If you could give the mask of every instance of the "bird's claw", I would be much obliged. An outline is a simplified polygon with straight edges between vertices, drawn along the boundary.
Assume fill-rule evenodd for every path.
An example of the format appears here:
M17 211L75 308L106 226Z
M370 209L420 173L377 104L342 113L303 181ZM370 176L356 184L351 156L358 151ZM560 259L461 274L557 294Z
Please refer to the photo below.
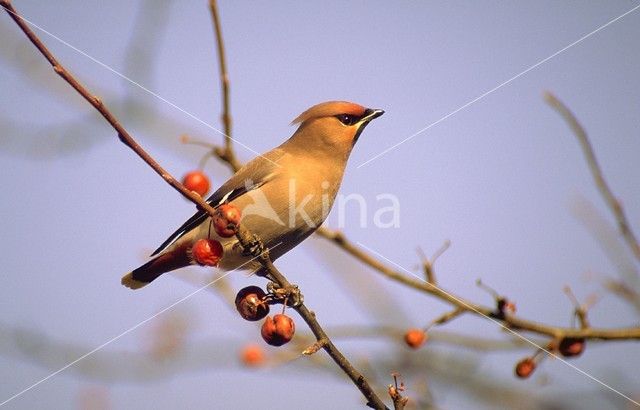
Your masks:
M265 252L265 247L261 240L257 235L253 234L251 240L244 249L243 255L247 256L251 256L255 258L259 257L261 255Z
M297 285L292 285L281 287L274 282L269 282L267 285L267 289L270 294L274 295L275 298L283 301L286 306L295 308L303 304L303 296L299 289Z

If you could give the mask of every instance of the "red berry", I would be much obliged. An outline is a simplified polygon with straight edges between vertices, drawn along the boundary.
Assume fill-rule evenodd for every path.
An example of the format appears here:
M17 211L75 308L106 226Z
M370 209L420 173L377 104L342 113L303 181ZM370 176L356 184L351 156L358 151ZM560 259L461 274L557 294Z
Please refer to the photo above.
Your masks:
M422 329L412 328L407 331L404 336L404 339L407 345L412 348L415 349L419 348L427 339L427 335Z
M569 337L563 339L560 341L558 349L561 354L566 357L573 357L581 355L585 348L585 338L573 338Z
M293 338L295 331L295 325L293 320L289 317L283 314L277 314L272 318L268 316L262 326L261 331L262 338L270 345L275 346L280 346L286 344Z
M224 238L228 238L234 236L238 225L241 219L241 210L230 204L224 204L217 207L213 220L214 229L218 235Z
M183 178L182 184L188 189L197 193L201 196L203 196L209 191L210 187L210 183L208 177L201 171L198 170L187 173Z
M252 321L257 321L268 315L270 309L265 300L265 292L260 288L256 286L248 286L239 291L235 299L235 304L238 311L245 320Z
M253 344L248 344L241 350L240 355L241 360L244 365L251 367L256 367L264 364L265 360L265 353L263 349L259 345Z
M198 239L192 247L191 252L193 260L199 265L208 266L217 266L223 255L223 248L219 241L209 239Z
M535 361L531 357L526 357L517 363L515 369L515 373L517 377L522 378L528 378L534 371L536 367Z

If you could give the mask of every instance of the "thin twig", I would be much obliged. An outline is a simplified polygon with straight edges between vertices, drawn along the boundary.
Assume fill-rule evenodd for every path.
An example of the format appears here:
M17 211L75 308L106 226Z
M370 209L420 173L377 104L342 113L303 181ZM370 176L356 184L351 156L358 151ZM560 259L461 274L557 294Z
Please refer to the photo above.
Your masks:
M232 121L230 113L230 83L226 63L226 56L218 8L216 0L210 0L209 5L216 37L217 49L217 53L219 61L219 71L222 94L222 104L223 108L221 118L223 124L225 137L224 138L224 149L217 147L212 152L217 156L228 163L235 172L242 166L236 157L233 147L231 135L232 129Z
M99 112L117 132L120 140L129 147L168 183L175 189L211 216L215 216L215 209L204 200L200 195L187 189L163 168L139 145L98 97L92 94L68 71L64 68L19 15L9 0L0 0L0 3L29 39L50 63L55 71ZM362 375L357 371L334 345L316 320L314 314L310 312L303 303L295 308L311 329L318 341L323 341L323 347L340 367L354 382L368 401L369 406L376 409L388 409L378 397ZM290 289L291 285L287 280L273 265L266 252L260 260L264 266L281 287Z
M448 322L453 320L467 311L458 307L453 310L445 313L437 318L431 321L429 325L427 326L427 330L433 326L439 326L447 323Z
M593 148L589 140L586 132L573 113L556 97L551 92L545 92L544 97L548 104L558 112L565 120L573 131L579 142L595 183L602 196L616 219L620 231L636 258L640 261L640 245L628 221L623 208L620 202L615 196L611 190L604 176L596 158Z
M418 252L422 261L422 265L425 276L427 281L432 284L436 286L436 282L435 271L434 266L437 259L449 248L451 244L449 240L446 240L443 244L434 254L431 258L428 258L422 249L418 247Z
M398 379L401 374L393 372L392 376L394 380L394 383L388 386L388 392L393 402L394 406L394 410L404 410L408 402L408 398L401 395L405 388L402 382L398 386Z

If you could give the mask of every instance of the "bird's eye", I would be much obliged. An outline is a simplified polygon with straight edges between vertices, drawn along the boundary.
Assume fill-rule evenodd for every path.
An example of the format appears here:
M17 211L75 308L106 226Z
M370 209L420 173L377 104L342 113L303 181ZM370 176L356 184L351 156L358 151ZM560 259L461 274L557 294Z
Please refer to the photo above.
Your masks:
M345 114L341 114L336 116L337 119L343 124L347 126L350 126L356 123L359 119L359 117L353 115Z

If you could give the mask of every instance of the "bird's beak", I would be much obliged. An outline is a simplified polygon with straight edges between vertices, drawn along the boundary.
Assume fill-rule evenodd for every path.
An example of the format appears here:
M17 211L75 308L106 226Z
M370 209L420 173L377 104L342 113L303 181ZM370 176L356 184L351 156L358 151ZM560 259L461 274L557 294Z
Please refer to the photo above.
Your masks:
M353 140L353 144L355 144L360 136L362 132L368 123L374 119L384 114L385 111L381 109L373 109L367 108L364 113L364 115L358 123L359 125Z
M367 108L364 113L364 118L363 116L360 122L369 122L374 119L379 117L385 113L385 111L381 109L375 109Z

